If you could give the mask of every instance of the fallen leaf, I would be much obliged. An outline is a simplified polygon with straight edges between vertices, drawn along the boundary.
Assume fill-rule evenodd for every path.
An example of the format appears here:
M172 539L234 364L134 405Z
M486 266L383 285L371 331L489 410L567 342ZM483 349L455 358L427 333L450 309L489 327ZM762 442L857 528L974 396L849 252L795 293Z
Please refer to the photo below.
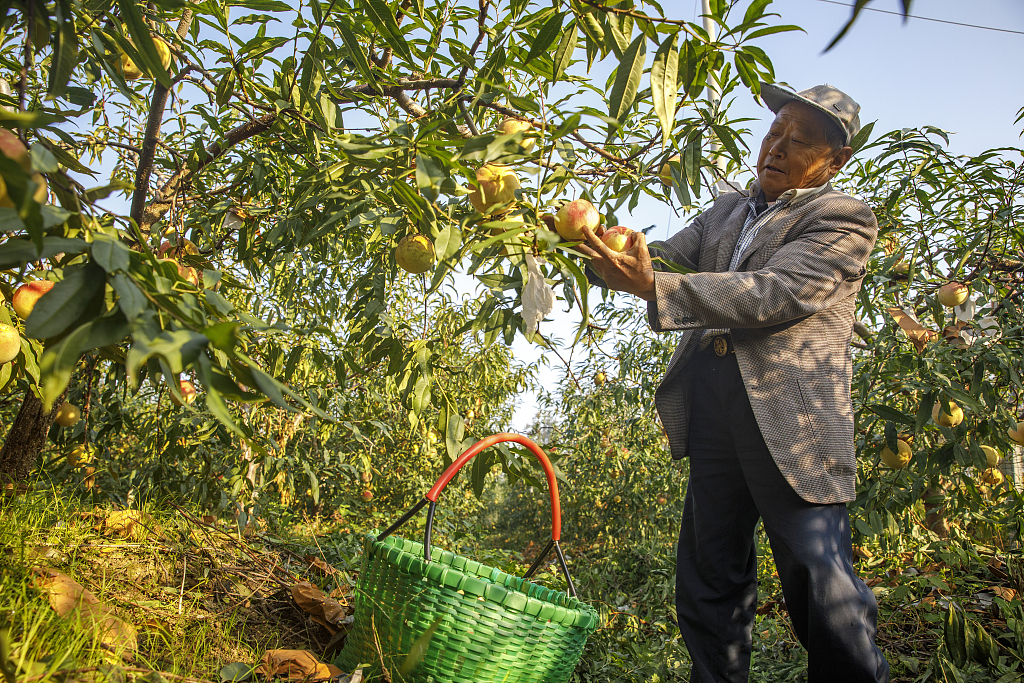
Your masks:
M1014 589L1001 586L992 586L988 588L996 595L1007 601L1012 601L1017 597L1017 593Z
M110 512L98 523L94 526L94 530L101 532L105 535L112 535L139 540L146 538L153 523L151 516L139 510L130 509L126 510L115 510Z
M873 557L873 553L869 550L860 546L854 545L853 548L853 552L854 556L865 559L869 559Z
M282 676L294 680L307 680L312 681L329 679L344 673L332 664L320 662L311 652L304 650L268 650L256 670L260 674L266 676Z
M338 573L338 570L328 564L322 559L313 555L308 554L304 556L304 561L311 567L317 569L326 574L332 575Z
M48 568L37 570L35 585L38 590L46 593L52 608L62 617L75 617L84 628L94 628L101 643L112 649L133 652L138 648L136 629L118 617L92 593L63 573Z
M925 328L909 310L896 307L891 307L887 310L900 327L907 335L912 342L919 353L923 350L928 342L938 339L940 334L937 331Z
M306 580L292 586L290 590L292 596L299 608L310 615L314 622L321 624L330 630L332 635L336 632L336 628L346 618L348 611L345 606L336 600L327 596L319 589Z

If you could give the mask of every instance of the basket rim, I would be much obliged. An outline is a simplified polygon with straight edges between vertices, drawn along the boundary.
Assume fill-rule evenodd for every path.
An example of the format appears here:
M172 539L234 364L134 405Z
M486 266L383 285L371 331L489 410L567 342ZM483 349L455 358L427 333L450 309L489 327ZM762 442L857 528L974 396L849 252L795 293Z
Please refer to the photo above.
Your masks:
M426 563L423 557L423 544L391 535L379 541L374 533L367 533L365 540L365 553L385 561L397 570L421 577L440 588L445 588L498 605L509 611L593 632L598 625L598 614L593 607L579 599L452 552L435 547L431 549L431 563Z

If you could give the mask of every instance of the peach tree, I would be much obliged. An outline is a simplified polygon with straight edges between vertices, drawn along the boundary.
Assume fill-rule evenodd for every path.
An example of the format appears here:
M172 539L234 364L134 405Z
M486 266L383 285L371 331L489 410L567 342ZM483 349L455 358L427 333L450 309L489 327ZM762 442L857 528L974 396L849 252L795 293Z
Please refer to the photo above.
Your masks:
M0 159L13 208L0 208L2 286L7 294L29 279L56 281L21 326L26 346L2 378L7 395L21 399L0 455L3 477L22 480L36 463L46 435L63 444L127 434L170 447L170 470L199 453L199 442L222 444L222 458L241 448L232 487L259 485L254 468L272 476L284 451L265 419L331 426L333 439L357 443L372 419L372 405L386 403L408 441L436 439L445 459L464 448L471 401L491 401L494 414L504 411L526 376L498 361L518 334L547 346L549 336L524 322L524 289L532 276L580 318L573 344L589 330L588 286L579 259L540 218L567 198L590 198L609 225L646 195L684 207L705 200L721 173L740 167L743 128L722 101L774 78L770 60L752 41L794 27L772 23L768 0L753 2L741 16L722 0L711 2L714 38L698 23L669 17L657 3L517 0L471 3L372 0L290 3L273 0L230 0L225 3L9 0L0 16L0 125L16 132L32 151L29 170ZM521 185L509 200L483 214L468 200L485 163L513 168ZM414 233L431 241L437 264L421 277L396 267L394 245ZM71 434L51 429L52 409L70 389L87 418ZM132 400L143 413L172 410L180 435L167 441L155 419L125 423L122 407ZM491 368L487 390L470 395L459 375L475 372L472 358ZM50 192L41 202L33 195L32 173L44 175ZM515 452L505 451L498 460L529 477ZM352 398L361 396L361 421L345 420ZM182 379L199 387L192 406L181 394Z

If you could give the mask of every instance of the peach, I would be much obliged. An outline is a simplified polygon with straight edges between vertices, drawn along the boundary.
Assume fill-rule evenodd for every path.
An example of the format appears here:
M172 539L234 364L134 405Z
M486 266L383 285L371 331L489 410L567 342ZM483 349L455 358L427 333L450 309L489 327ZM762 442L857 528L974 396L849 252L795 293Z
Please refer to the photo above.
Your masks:
M617 252L621 252L625 251L631 247L633 243L633 230L624 226L615 226L605 230L601 237L602 241L613 251Z
M21 351L21 338L17 329L10 325L4 324L0 324L0 364L4 364L14 360Z
M967 300L969 293L969 288L964 284L954 282L950 282L939 288L937 296L940 304L950 308L961 305Z
M15 311L20 318L27 319L39 299L53 288L54 282L46 280L40 280L23 284L16 290L12 298L12 304Z
M600 223L600 216L595 206L590 202L584 199L578 199L564 204L555 215L555 229L565 240L583 240L583 227L588 227L592 230L596 230Z

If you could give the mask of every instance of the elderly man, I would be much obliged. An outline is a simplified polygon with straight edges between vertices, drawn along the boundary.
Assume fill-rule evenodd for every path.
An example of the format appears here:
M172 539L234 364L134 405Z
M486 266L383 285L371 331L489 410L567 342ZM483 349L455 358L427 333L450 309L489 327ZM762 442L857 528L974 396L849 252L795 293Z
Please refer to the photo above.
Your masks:
M853 570L849 517L844 503L855 499L856 460L850 386L852 370L850 349L856 298L877 231L876 218L866 204L832 188L829 182L852 156L850 142L859 129L859 105L841 91L824 84L799 93L763 83L762 98L776 116L761 144L755 180L748 191L721 194L692 224L666 241L647 245L641 233L623 254L612 252L589 229L581 248L605 286L644 298L653 330L684 330L655 400L674 458L690 457L690 474L678 547L676 616L692 660L691 683L747 681L757 594L756 524L763 519L795 632L809 653L808 683L888 682L889 666L875 643L877 606L873 595ZM697 272L687 274L660 271L652 267L651 252Z

